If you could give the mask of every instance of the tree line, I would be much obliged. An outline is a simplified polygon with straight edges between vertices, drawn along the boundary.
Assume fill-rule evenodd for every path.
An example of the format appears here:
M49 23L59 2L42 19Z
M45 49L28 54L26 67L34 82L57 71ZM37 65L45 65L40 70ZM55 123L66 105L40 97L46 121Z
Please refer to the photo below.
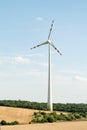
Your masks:
M28 101L16 100L0 100L0 106L6 106L13 107L26 108L40 110L45 110L46 112L47 108L47 103L43 103L33 102ZM87 104L81 103L78 104L74 103L65 103L67 104L61 103L54 103L53 105L53 109L54 111L69 112L87 112Z

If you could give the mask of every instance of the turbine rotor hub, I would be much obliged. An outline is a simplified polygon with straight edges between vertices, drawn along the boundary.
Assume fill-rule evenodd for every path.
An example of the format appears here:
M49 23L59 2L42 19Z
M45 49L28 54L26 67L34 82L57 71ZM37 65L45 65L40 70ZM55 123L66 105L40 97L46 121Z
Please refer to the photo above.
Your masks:
M47 40L48 43L51 44L51 40Z

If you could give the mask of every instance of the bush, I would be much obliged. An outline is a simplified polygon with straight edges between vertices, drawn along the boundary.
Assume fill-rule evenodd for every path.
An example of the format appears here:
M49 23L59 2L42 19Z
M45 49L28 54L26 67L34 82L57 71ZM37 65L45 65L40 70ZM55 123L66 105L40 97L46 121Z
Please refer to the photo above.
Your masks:
M66 115L66 120L69 121L75 120L75 119L74 115L70 113L71 114Z
M80 115L81 117L86 118L87 116L86 112L81 112Z
M47 119L48 122L52 123L57 121L53 116L49 116Z
M20 123L17 121L13 121L15 122L11 122L10 125L18 125Z
M67 119L66 114L65 116L62 112L59 116L58 114L57 120L62 120L66 121Z
M7 125L7 122L4 120L2 120L0 124L3 125Z
M0 123L0 125L18 125L20 123L17 121L11 122L7 122L4 120L3 119Z
M80 119L81 117L82 116L78 113L74 113L74 117L77 119Z
M51 113L39 112L35 112L34 115L34 119L30 122L33 123L31 122L35 123L39 123L50 122L50 123L58 121L57 120L57 116L56 112Z

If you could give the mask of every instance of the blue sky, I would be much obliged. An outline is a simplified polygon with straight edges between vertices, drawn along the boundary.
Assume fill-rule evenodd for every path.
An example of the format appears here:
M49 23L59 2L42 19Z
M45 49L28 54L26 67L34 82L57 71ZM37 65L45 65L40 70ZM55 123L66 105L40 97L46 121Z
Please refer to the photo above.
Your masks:
M54 0L50 1L50 0L45 1L37 0L38 1L32 0L1 0L0 3L0 99L17 99L33 101L42 102L47 102L47 68L48 50L47 46L43 46L38 48L31 51L30 48L38 44L45 42L47 39L51 23L54 18L54 24L51 37L50 38L56 47L61 51L63 55L61 56L58 55L52 47L51 52L51 63L52 73L51 71L52 78L53 98L53 102L68 103L68 102L75 103L87 103L87 57L86 59L87 53L87 0Z

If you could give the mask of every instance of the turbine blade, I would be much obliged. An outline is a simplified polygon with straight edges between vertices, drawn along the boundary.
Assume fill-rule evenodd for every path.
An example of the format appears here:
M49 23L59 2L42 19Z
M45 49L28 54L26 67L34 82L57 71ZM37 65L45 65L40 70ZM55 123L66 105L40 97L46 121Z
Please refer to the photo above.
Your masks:
M63 54L52 44L54 43L49 44L61 55Z
M34 49L43 45L48 44L48 42L44 42L44 43L37 45L29 49Z
M52 22L49 33L48 37L48 41L49 39L51 34L54 21L53 19Z

